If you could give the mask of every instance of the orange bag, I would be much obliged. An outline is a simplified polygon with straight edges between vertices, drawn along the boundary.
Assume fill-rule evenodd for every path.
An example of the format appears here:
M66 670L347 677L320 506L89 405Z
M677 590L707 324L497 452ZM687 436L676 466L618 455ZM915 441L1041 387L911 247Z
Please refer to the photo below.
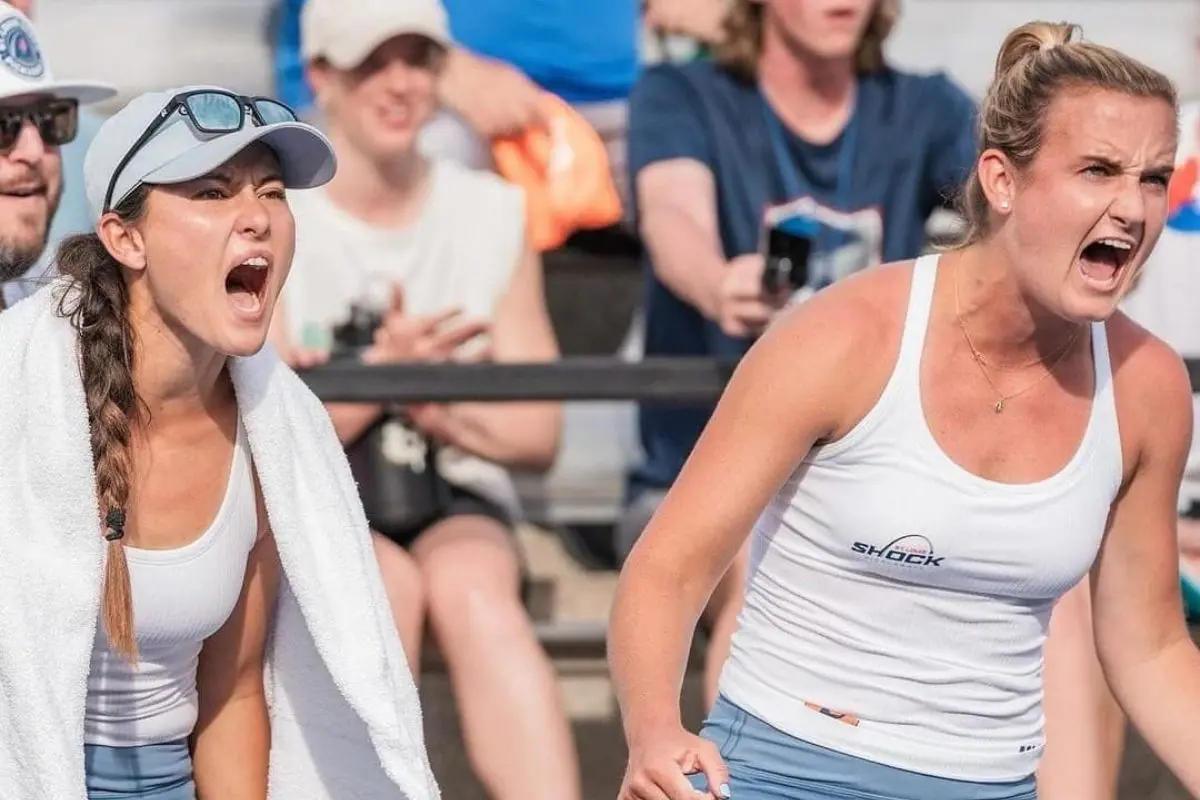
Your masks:
M499 174L526 190L528 238L532 247L541 252L560 247L575 230L604 227L620 222L622 215L621 201L613 181L605 145L591 125L567 103L553 94L544 93L542 113L546 123L507 137L497 137L492 144L492 154Z

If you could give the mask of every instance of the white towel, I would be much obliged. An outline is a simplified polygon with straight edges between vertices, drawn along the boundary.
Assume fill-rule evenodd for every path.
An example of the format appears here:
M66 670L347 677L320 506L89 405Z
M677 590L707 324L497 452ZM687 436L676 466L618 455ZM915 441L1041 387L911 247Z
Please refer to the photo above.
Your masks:
M427 758L416 690L395 630L354 483L330 421L319 401L269 348L251 358L233 360L231 372L283 571L265 675L272 725L269 796L278 800L369 800L376 798L436 799L440 795ZM83 720L89 660L98 613L104 551L74 330L56 313L61 283L42 290L0 315L0 797L27 800L84 800Z

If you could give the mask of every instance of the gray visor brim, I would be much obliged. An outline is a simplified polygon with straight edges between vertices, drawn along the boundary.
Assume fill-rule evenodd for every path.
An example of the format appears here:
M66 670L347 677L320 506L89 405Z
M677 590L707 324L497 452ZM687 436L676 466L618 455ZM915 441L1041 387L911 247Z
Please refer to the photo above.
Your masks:
M194 147L144 176L140 182L146 184L175 184L195 179L207 174L229 161L251 144L261 141L273 150L280 162L285 188L306 189L323 185L332 178L336 170L336 158L331 144L325 136L313 127L302 123L282 122L265 126L249 126L229 134L217 136Z

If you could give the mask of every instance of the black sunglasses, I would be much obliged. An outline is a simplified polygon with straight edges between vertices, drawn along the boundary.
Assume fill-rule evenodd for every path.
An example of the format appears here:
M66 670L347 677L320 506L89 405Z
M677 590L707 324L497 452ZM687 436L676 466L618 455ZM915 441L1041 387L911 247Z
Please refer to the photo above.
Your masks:
M43 100L20 106L0 107L0 150L7 150L15 144L26 122L32 123L45 145L57 147L71 142L76 136L78 128L78 101L74 99L59 98Z
M219 90L193 90L173 96L123 157L114 171L107 189L102 212L110 210L116 183L122 172L132 159L176 111L180 112L198 132L206 134L224 134L239 131L244 127L248 111L253 124L261 126L297 120L297 116L291 108L280 102L266 97L250 97Z

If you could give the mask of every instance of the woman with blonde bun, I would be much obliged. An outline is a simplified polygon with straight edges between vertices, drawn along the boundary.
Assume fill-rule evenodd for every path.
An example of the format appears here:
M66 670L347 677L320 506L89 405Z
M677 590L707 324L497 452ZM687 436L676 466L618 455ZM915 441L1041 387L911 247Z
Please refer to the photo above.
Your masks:
M1131 722L1190 791L1200 794L1200 767L1190 745L1200 736L1200 659L1182 620L1175 538L1176 502L1192 426L1190 381L1176 354L1117 309L1163 228L1177 139L1177 92L1165 76L1115 50L1078 40L1075 25L1033 22L1009 33L980 112L981 151L962 197L968 232L949 252L871 268L830 286L777 321L744 358L686 466L624 566L613 611L610 658L630 750L620 800L680 800L700 794L742 800L1033 800L1043 748L1043 651L1052 610L1069 589L1091 585L1090 615L1102 675ZM746 597L715 707L698 736L683 729L677 697L692 630L709 594L749 534L751 551ZM798 348L818 336L823 348Z

